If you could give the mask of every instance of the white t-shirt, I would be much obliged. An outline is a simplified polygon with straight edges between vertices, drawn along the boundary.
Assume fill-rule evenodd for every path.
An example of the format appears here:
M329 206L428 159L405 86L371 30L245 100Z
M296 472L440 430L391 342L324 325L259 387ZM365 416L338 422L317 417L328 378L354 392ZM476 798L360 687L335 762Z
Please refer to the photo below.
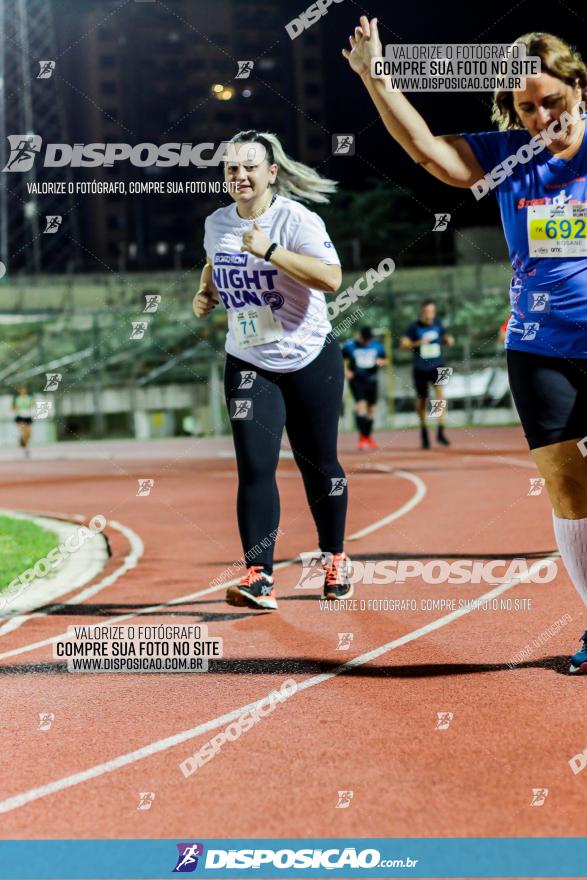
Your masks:
M326 336L332 328L328 318L324 292L305 286L286 275L269 262L241 250L243 233L253 229L253 221L238 217L235 204L216 210L206 218L204 244L206 255L213 260L213 279L226 310L231 310L270 305L273 314L283 327L283 339L246 348L239 347L229 326L225 346L227 353L263 369L290 373L309 364L320 352ZM340 261L321 218L297 201L278 195L273 204L255 221L272 241L292 252L318 258L326 264L340 265Z

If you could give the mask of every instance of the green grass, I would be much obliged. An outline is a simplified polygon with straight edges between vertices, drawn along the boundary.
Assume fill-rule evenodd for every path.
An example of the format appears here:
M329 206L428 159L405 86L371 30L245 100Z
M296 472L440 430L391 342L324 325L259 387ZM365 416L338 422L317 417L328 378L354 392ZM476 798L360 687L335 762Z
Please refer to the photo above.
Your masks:
M58 546L59 540L56 533L41 527L27 520L10 518L5 516L0 516L0 592L16 577L32 566L53 548Z

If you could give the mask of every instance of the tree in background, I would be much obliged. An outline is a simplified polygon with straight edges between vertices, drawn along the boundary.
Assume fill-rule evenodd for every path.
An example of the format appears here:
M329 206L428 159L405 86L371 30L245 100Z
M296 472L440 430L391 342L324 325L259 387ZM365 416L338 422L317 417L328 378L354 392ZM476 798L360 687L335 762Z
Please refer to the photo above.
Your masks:
M385 257L392 257L397 266L449 265L454 262L452 231L432 232L434 224L434 213L422 204L407 190L374 179L369 181L366 189L359 192L340 190L329 205L320 208L320 212L335 243L345 269L356 269L376 265Z

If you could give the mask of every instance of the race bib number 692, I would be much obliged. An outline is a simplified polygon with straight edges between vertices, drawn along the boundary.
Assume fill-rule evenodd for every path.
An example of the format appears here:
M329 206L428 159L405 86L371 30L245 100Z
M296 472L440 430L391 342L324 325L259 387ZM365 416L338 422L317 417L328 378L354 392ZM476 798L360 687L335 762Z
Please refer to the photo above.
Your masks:
M529 251L530 257L587 257L587 203L561 206L549 205L529 206L527 210L527 224Z

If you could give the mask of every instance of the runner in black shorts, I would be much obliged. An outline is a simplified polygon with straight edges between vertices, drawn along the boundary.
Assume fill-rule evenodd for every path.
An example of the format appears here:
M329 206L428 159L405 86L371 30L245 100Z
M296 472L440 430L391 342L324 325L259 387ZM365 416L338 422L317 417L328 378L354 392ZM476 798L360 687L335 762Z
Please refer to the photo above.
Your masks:
M422 449L430 449L430 444L426 420L426 408L429 384L434 387L436 401L444 401L443 385L440 384L444 362L442 355L442 343L451 346L455 343L453 337L447 334L441 322L436 316L436 305L434 301L428 300L421 305L419 319L409 326L401 340L401 347L406 350L412 350L414 354L413 375L417 399L416 406L420 424ZM438 408L438 416L433 410L437 423L437 442L442 445L450 445L444 430L445 408L443 404L433 403L434 407Z
M494 92L492 118L500 130L434 136L425 121L401 92L387 90L385 76L371 77L371 60L383 55L376 22L363 16L350 41L352 51L342 50L354 71L360 75L390 134L414 160L435 177L452 186L471 189L478 199L492 192L497 198L514 274L510 286L511 312L505 342L512 394L535 462L543 478L553 507L553 525L557 543L569 576L583 602L587 606L587 240L585 216L587 209L587 139L585 115L587 96L587 67L573 47L558 37L544 32L530 32L514 41L529 56L540 58L540 74L523 80L524 89ZM587 630L582 637L582 649L571 658L569 672L587 673Z
M537 354L530 354L513 349L506 352L511 389L530 450L534 450L564 442L574 441L581 436L583 443L580 454L587 456L587 451L585 447L587 430L587 360L582 358L559 359Z
M378 386L377 375L379 368L388 363L383 346L378 340L373 339L373 335L370 327L362 327L356 339L346 341L341 349L346 362L345 372L355 403L355 419L359 437L358 446L360 450L377 448L372 432L378 394Z

